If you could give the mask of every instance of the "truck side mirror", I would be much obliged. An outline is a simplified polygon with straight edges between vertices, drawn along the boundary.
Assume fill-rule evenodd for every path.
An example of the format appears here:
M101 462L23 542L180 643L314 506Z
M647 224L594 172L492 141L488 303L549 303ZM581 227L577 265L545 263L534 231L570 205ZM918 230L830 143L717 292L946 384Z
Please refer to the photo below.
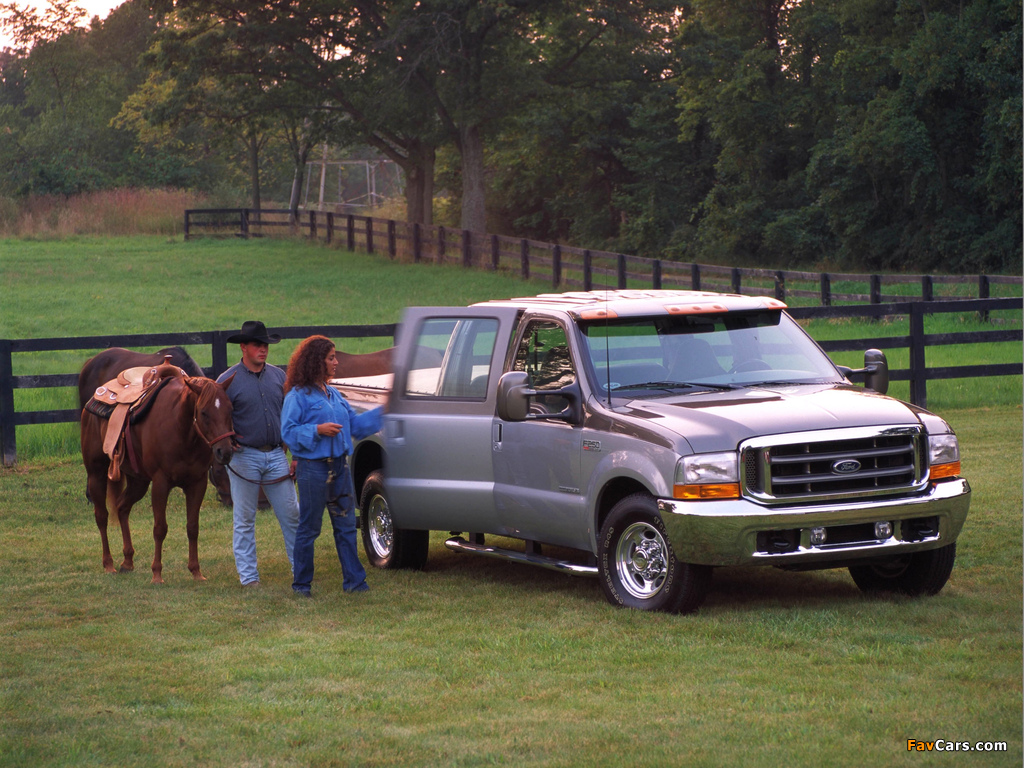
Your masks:
M854 374L865 374L865 388L881 394L886 394L889 383L889 374L887 360L885 354L877 349L867 349L864 356L864 368L855 370L845 366L838 366L841 373L848 378Z
M529 411L529 377L527 373L522 371L512 371L504 374L500 377L497 389L497 410L499 418L505 421L525 421Z
M573 424L582 423L582 392L577 382L558 389L538 391L529 387L529 374L521 371L511 371L502 375L497 386L497 410L499 418L506 421L545 420L563 420ZM530 398L537 395L560 396L568 400L568 406L558 413L530 413Z
M865 387L880 394L886 394L889 383L889 374L886 356L880 349L869 349L865 352L864 359Z

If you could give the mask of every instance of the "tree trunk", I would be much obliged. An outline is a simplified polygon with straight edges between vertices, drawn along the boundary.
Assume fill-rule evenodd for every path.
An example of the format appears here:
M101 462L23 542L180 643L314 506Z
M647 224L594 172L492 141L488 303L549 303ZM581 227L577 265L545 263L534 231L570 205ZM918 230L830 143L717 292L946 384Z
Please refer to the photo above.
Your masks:
M261 198L259 164L259 140L256 130L250 130L248 137L249 160L252 192L252 208L258 212L261 208Z
M406 175L405 197L406 201L406 217L408 222L426 225L432 224L432 206L435 154L435 147L416 142L408 147L408 156L402 167Z
M486 211L483 143L478 126L474 125L460 129L462 172L462 208L460 225L462 229L481 233L486 232Z

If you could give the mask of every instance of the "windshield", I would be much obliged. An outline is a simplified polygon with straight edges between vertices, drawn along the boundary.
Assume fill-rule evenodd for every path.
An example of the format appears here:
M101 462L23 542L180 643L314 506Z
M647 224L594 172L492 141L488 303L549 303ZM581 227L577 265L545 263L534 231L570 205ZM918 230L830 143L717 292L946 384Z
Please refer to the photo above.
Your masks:
M824 383L838 383L844 380L829 359L792 319L777 309L752 312L727 312L711 314L676 315L594 321L581 327L586 343L592 388L601 392L629 391L633 394L643 394L642 390L687 389L729 389L746 386Z

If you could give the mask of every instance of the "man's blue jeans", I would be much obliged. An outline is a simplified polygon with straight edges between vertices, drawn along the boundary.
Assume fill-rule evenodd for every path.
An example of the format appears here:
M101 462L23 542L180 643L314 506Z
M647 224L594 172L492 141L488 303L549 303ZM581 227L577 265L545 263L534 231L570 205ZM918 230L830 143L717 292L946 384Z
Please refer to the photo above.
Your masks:
M292 479L276 482L272 482L288 475L290 470L288 459L282 447L266 453L243 445L234 454L228 469L233 506L233 546L237 572L243 585L259 580L256 551L255 526L260 483L271 483L263 485L264 493L274 510L281 528L288 557L293 573L295 569L294 553L295 535L299 518L299 508Z
M336 549L343 572L343 588L346 592L367 590L366 572L358 557L356 529L354 487L346 457L328 460L312 460L298 459L296 471L300 511L295 543L295 572L293 590L307 595L310 591L314 572L314 544L321 532L325 507L330 517Z

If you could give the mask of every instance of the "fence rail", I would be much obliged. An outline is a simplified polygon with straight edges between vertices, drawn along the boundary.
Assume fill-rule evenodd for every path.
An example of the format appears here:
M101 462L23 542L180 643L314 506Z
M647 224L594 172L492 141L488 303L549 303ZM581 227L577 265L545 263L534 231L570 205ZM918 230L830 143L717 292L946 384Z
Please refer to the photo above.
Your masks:
M985 315L996 310L1024 311L1024 300L1016 298L959 301L903 302L871 305L791 308L788 312L798 319L831 318L905 318L909 328L906 335L824 341L819 344L826 352L860 350L872 347L884 349L910 348L910 368L890 370L891 380L910 382L910 402L927 407L927 382L931 380L1020 375L1024 367L1021 363L930 367L925 364L926 348L949 344L1013 343L1019 346L1024 338L1021 330L1006 329L947 334L924 334L924 316L933 314L975 312ZM0 339L0 447L4 466L16 463L16 426L74 422L80 420L78 409L23 411L15 410L14 389L72 387L77 386L77 373L14 376L13 355L19 353L73 350L94 350L112 347L210 346L212 365L203 371L214 378L228 368L227 339L235 330L188 333L170 333L14 340ZM359 326L311 326L274 328L283 338L298 339L317 333L334 338L362 338L393 337L397 326L390 324Z
M909 275L836 273L727 267L647 258L511 237L348 214L282 209L186 209L184 231L186 239L203 235L266 236L283 231L332 244L342 237L345 248L418 262L460 264L465 267L513 270L523 277L548 280L554 290L621 288L672 288L772 295L783 301L812 300L824 307L839 303L882 303L980 298L991 298L993 286L1013 286L1003 290L1019 296L1024 277L997 275Z

